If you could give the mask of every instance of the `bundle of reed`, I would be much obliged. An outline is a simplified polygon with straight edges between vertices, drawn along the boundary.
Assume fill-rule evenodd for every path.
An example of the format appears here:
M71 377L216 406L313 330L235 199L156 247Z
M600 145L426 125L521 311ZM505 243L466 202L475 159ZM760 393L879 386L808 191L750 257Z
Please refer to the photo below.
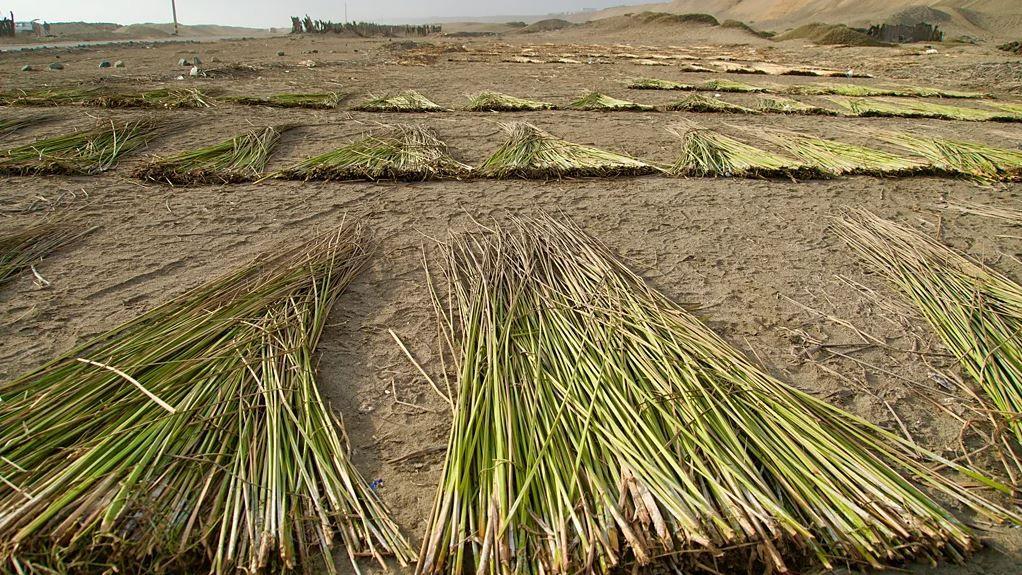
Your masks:
M1000 102L992 101L990 102L984 102L985 105L993 107L1003 112L1006 112L1010 115L1022 119L1022 103L1008 102Z
M59 89L48 89L28 91L22 90L0 94L0 105L33 106L58 106L95 105L100 101L103 93L95 88L63 88Z
M372 98L355 107L354 110L372 112L438 112L447 110L415 91L411 90L397 94L376 98Z
M553 104L545 102L519 98L496 92L489 91L485 91L471 97L466 110L477 112L490 111L532 111L551 110L555 108Z
M935 499L974 509L990 520L1019 520L1019 516L930 468L937 461L1007 494L1010 488L956 464L772 377L681 307L644 283L603 245L570 223L543 218L513 221L509 229L499 225L442 246L451 303L434 296L444 340L455 350L458 395L445 465L416 570L417 575L480 573L603 573L635 571L688 573L791 572L812 561L831 569L847 565L876 567L909 559L962 558L979 545L973 531Z
M234 137L220 143L164 158L157 158L136 172L138 178L156 182L163 182L173 185L222 184L252 181L260 176L270 156L277 147L282 133L295 127L289 124L277 127L266 127Z
M836 116L841 114L834 110L806 103L793 99L776 96L761 96L758 102L759 112L789 114L823 115Z
M9 118L0 118L0 137L8 135L20 130L47 122L55 117L47 114L35 114L33 115L21 115Z
M163 109L203 108L212 107L215 103L214 98L209 94L199 89L192 88L186 89L177 89L163 88L141 92L118 92L106 94L97 100L96 104L109 108L140 108Z
M978 383L1001 414L1015 440L1022 444L1022 338L1022 286L994 270L912 229L884 219L863 209L846 215L836 230L847 244L906 295L941 338L950 351L959 359L965 372Z
M669 111L684 111L702 113L727 113L758 114L759 112L753 109L725 101L719 98L700 94L693 94L682 100L668 104L665 109Z
M902 176L920 173L930 169L930 163L916 159L907 158L876 149L785 130L767 129L761 134L770 141L786 151L802 162L826 175L835 176L854 174L885 176Z
M741 82L724 79L713 79L698 85L695 89L703 91L729 92L750 93L761 93L769 91L764 87L756 86Z
M876 87L854 84L804 84L802 85L793 85L783 88L783 93L798 95L838 95L852 97L904 96L913 96L910 92L900 89Z
M951 90L939 88L910 86L899 89L910 96L921 97L927 97L957 99L983 99L990 98L993 96L988 93L969 91Z
M852 115L863 117L900 117L927 118L970 121L1012 121L1012 117L1005 114L993 112L986 110L941 104L912 99L902 99L898 100L833 97L829 99L846 109Z
M695 90L696 86L666 80L646 78L639 78L631 81L627 86L630 89L661 90L675 90L688 91Z
M331 92L327 93L286 93L267 96L228 96L221 99L234 103L245 105L255 105L279 108L331 109L336 108L342 100L342 96L336 93Z
M820 172L796 160L775 154L739 141L713 130L684 125L668 128L674 134L683 140L682 154L669 171L672 175L682 176L715 177L792 177L805 178L818 177Z
M937 170L950 175L963 176L989 181L1000 180L1022 180L1022 151L995 147L979 143L931 137L923 137L900 132L877 131L872 133L878 138L924 158Z
M641 175L659 172L658 168L631 157L604 150L567 141L552 135L529 123L516 122L501 125L508 135L507 141L490 156L477 171L485 177L494 178L550 179L579 177L608 177L628 175Z
M351 463L341 422L328 408L316 387L314 352L333 303L368 260L365 235L359 226L347 225L280 255L266 255L245 268L208 283L90 341L34 371L0 385L0 435L4 438L0 468L5 481L0 486L0 554L6 572L23 560L38 561L57 558L73 572L91 572L96 564L111 572L184 573L277 573L309 567L320 553L327 572L335 572L330 550L339 537L350 558L395 556L402 565L413 554L376 494Z
M54 174L81 175L94 174L108 170L115 166L120 157L147 145L149 141L167 131L168 126L151 117L119 122L112 121L88 131L81 131L45 139L0 152L0 174L17 175Z
M30 268L49 254L63 246L81 237L92 230L82 230L79 226L58 222L43 222L0 235L0 285L5 284L23 271Z
M654 106L636 103L611 97L607 95L596 92L590 92L585 95L571 102L568 107L573 110L594 111L651 111L655 110Z
M277 177L302 180L372 180L391 179L413 181L462 177L471 173L472 167L453 159L445 144L432 129L420 126L397 126L378 134L372 134L343 147L308 159L278 173Z

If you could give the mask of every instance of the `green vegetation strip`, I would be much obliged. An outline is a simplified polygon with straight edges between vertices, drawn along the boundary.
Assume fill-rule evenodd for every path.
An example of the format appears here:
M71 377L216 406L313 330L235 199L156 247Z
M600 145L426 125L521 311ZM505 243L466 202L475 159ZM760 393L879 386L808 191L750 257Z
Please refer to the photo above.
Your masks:
M485 229L441 244L442 273L434 272L430 287L449 286L451 301L434 293L443 342L448 342L457 395L447 455L416 570L417 575L480 573L572 573L659 570L682 573L802 572L802 564L815 563L829 569L882 565L910 559L963 558L979 545L975 533L948 508L962 506L994 521L1020 518L932 468L938 464L1007 494L1010 489L772 377L683 308L650 287L598 241L566 221L544 218L485 224Z
M330 550L339 539L349 558L372 557L385 567L385 557L392 555L403 565L413 554L376 494L350 462L344 429L316 388L314 352L334 301L368 261L366 238L359 226L348 225L277 255L269 254L240 270L192 290L126 324L94 338L40 368L0 385L0 455L0 554L6 570L54 573L146 572L234 574L311 569L320 554L324 572L335 572Z

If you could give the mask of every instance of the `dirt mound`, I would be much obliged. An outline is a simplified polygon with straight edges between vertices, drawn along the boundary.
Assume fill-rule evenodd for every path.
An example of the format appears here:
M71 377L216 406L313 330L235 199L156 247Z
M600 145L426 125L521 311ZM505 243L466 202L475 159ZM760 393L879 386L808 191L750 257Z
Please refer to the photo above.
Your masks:
M813 23L798 27L783 34L776 36L776 40L780 41L789 40L807 40L819 45L878 46L891 46L889 44L875 40L864 33L839 24L835 25L819 23Z
M553 31L564 29L575 25L563 19L544 19L546 20L541 20L519 29L519 33L533 33Z

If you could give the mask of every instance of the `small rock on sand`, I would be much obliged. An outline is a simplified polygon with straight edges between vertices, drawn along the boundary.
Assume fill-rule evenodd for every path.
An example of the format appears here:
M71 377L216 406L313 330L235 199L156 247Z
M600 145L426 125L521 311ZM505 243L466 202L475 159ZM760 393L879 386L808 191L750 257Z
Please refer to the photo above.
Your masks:
M125 66L124 62L120 60L118 60L114 62L114 67L117 68L124 68Z
M178 60L178 65L183 67L184 66L192 66L191 62L188 59L182 58Z
M196 66L201 66L202 62L200 58L198 56L194 56L192 59L192 63Z
M62 70L64 69L64 65L62 63L58 62L53 62L55 63L50 63L48 67L51 70Z
M33 69L31 65L24 65L21 67L21 71L25 72L32 71L33 71Z
M193 66L188 74L192 77L198 77L200 74L200 70L198 66Z
M276 55L279 56L284 56L285 54L286 53L282 50L278 51L277 51Z
M99 68L109 68L112 66L111 65L110 61L106 60L101 60L99 64Z

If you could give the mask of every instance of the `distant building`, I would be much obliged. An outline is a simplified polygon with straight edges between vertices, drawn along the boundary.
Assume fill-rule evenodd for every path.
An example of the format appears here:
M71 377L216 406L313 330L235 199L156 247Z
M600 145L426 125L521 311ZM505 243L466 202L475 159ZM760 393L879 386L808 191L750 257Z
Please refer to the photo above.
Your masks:
M18 33L30 33L35 30L33 22L15 22L15 31Z

